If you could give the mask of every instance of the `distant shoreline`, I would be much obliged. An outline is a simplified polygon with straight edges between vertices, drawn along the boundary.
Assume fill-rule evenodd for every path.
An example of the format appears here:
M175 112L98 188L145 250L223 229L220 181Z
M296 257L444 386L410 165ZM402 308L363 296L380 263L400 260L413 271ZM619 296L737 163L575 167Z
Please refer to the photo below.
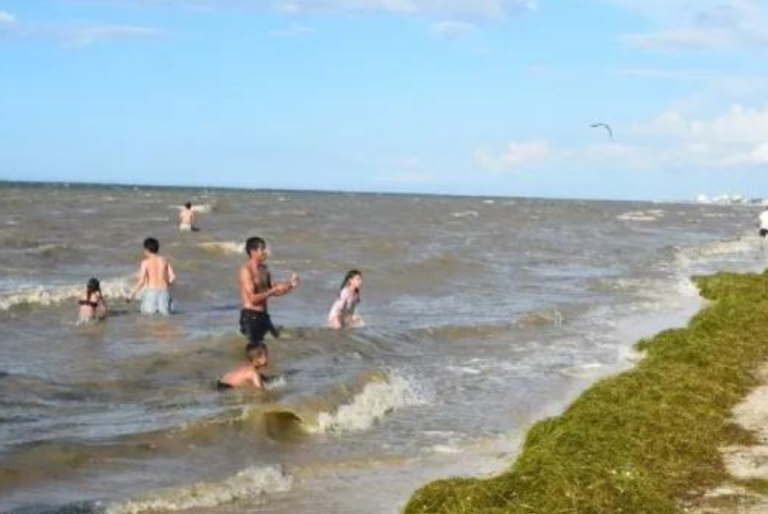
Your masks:
M581 395L561 416L539 422L530 430L520 454L507 472L489 479L456 478L432 482L415 493L404 510L405 514L468 514L472 513L517 514L585 513L668 514L684 512L684 507L698 506L709 490L732 482L719 449L728 446L754 444L755 435L733 424L732 409L762 382L758 370L768 359L768 273L756 274L720 273L710 276L694 278L704 298L713 301L692 318L686 328L667 330L637 344L646 355L635 368L597 383ZM741 485L765 495L768 483L758 481Z
M404 197L444 198L459 199L475 199L501 201L524 201L581 202L648 204L683 205L696 205L697 201L689 200L612 199L600 198L583 198L520 196L468 195L445 193L413 192L389 192L295 189L266 188L239 186L169 185L110 183L63 181L25 181L0 179L0 188L15 187L35 189L40 188L80 189L127 190L142 190L208 192L246 192L276 194L292 194L301 195L305 194Z

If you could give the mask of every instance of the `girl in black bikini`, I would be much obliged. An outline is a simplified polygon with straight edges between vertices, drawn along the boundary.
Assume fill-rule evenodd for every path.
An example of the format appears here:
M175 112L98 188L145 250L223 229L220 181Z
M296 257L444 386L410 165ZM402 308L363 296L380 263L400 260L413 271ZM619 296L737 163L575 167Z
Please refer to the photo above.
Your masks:
M78 324L91 322L106 318L108 311L107 305L105 300L101 293L99 280L95 278L91 278L88 282L85 291L80 296L78 303L79 307L78 314Z

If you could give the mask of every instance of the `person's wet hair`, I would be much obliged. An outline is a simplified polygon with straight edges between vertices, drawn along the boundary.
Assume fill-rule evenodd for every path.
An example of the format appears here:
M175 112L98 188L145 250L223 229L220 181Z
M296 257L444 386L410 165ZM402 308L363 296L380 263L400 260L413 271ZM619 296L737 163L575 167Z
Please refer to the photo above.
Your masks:
M145 250L149 251L149 252L154 254L158 253L159 249L159 243L157 239L150 237L145 239L143 245Z
M191 209L192 205L191 202L186 202L184 205L186 209Z
M250 256L251 250L258 250L266 248L266 243L263 238L257 237L252 237L247 239L245 245L245 253Z
M350 280L356 277L357 276L362 276L362 272L358 270L354 269L347 272L341 285L340 290L342 290L346 287Z
M100 283L98 279L96 278L92 278L88 280L86 288L87 288L87 293L89 297L93 293L101 291L100 290Z
M268 352L266 344L260 343L249 343L246 347L245 351L246 357L249 361L252 361L266 357Z

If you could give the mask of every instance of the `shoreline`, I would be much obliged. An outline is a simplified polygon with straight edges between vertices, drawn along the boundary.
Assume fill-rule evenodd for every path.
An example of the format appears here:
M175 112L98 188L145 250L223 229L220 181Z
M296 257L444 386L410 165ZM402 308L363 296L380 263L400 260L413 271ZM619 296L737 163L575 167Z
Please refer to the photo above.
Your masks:
M768 378L759 369L768 357L768 273L720 273L693 279L705 304L684 328L666 330L635 345L644 355L633 368L603 379L586 389L561 415L538 422L530 428L518 453L505 472L490 478L458 478L438 480L416 490L404 509L405 514L457 514L485 512L516 514L551 513L678 513L704 504L719 487L734 483L720 449L755 444L755 431L735 423L731 410L747 398L749 392ZM748 490L753 495L768 491L768 480L757 478L725 491L730 505L746 496L741 490Z

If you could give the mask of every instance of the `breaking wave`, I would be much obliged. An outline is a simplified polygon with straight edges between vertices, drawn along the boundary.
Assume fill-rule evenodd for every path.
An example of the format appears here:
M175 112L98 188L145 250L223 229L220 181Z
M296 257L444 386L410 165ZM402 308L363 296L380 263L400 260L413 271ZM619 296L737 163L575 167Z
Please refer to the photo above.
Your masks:
M622 221L636 221L647 222L656 221L665 215L662 210L649 210L647 211L633 211L624 213L617 216L616 219Z
M12 291L0 294L0 311L26 305L47 306L55 305L67 300L78 297L85 288L85 279L82 284L71 284L51 286L43 286L25 287ZM105 297L110 298L127 296L130 291L133 276L101 281L101 290Z
M247 420L263 422L265 430L270 437L278 439L288 437L298 431L308 434L336 434L367 430L385 416L404 407L419 405L427 403L427 394L412 381L400 374L375 371L365 375L358 385L344 386L327 392L320 398L312 398L298 405L278 405L250 408L243 414Z
M245 243L241 242L227 241L222 242L208 242L198 243L198 247L217 253L230 254L243 254L245 250Z
M276 467L263 467L251 466L219 482L201 482L160 490L135 499L108 504L104 514L140 514L156 512L172 512L196 508L212 508L222 505L246 500L250 502L263 499L266 495L290 491L294 479Z

